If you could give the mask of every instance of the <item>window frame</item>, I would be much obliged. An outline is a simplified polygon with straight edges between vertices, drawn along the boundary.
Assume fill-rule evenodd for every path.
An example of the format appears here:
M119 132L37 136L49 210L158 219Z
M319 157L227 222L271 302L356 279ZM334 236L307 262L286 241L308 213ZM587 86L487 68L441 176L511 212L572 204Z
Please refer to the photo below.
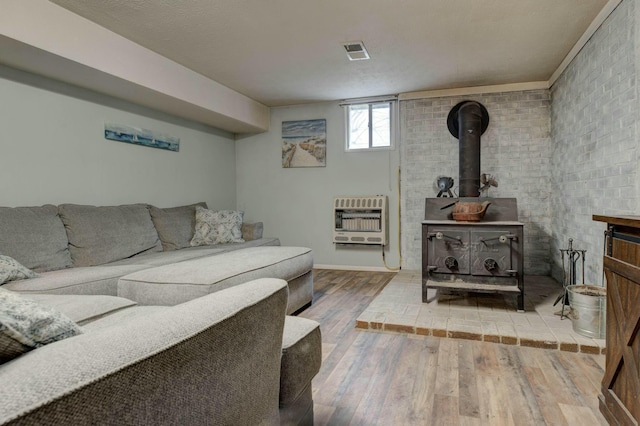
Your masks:
M385 98L378 100L354 100L340 104L344 107L345 119L345 152L365 152L395 150L398 119L398 102L396 98ZM368 127L369 131L368 140L368 147L362 148L350 148L351 119L350 114L351 107L368 105ZM373 142L373 125L372 127L373 106L382 104L389 104L389 122L390 130L388 146L372 146Z

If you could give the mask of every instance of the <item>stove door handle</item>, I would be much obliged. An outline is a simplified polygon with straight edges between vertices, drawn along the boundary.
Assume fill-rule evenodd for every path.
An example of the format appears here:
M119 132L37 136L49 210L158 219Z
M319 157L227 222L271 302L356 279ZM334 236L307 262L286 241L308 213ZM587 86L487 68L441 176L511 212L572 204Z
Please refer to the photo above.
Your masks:
M434 238L438 240L449 239L455 241L456 241L461 244L462 244L462 237L458 236L454 237L447 235L442 232L438 231L440 232L432 232L428 234L427 233L427 238L431 240Z
M517 274L517 270L509 269L505 271L507 273L512 276L516 276Z

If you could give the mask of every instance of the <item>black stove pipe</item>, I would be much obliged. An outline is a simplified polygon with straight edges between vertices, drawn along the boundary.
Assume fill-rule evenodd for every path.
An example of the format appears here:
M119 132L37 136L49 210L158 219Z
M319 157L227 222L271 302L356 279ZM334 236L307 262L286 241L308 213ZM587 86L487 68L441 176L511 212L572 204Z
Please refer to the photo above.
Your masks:
M459 139L459 197L479 197L480 193L480 138L487 128L489 121L489 116L485 107L478 102L472 101L463 101L453 107L449 114L447 122L450 133L455 137Z

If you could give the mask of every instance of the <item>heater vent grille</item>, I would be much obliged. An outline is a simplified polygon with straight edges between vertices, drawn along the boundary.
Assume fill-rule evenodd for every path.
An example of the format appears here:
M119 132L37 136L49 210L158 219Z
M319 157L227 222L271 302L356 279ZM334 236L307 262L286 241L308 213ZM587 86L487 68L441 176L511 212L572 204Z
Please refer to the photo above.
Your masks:
M333 242L339 244L363 244L386 245L388 240L388 204L386 196L368 196L366 197L335 197L333 205L334 223Z

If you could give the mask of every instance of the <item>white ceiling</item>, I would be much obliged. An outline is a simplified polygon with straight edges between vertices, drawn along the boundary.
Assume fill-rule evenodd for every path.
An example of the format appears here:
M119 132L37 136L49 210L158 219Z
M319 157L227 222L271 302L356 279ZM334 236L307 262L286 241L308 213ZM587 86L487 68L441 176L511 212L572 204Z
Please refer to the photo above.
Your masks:
M291 0L240 0L230 1L194 0L50 0L55 3L232 89L268 106L292 105L311 102L419 91L548 80L609 0L331 0L313 1ZM341 43L363 40L372 60L349 62Z

